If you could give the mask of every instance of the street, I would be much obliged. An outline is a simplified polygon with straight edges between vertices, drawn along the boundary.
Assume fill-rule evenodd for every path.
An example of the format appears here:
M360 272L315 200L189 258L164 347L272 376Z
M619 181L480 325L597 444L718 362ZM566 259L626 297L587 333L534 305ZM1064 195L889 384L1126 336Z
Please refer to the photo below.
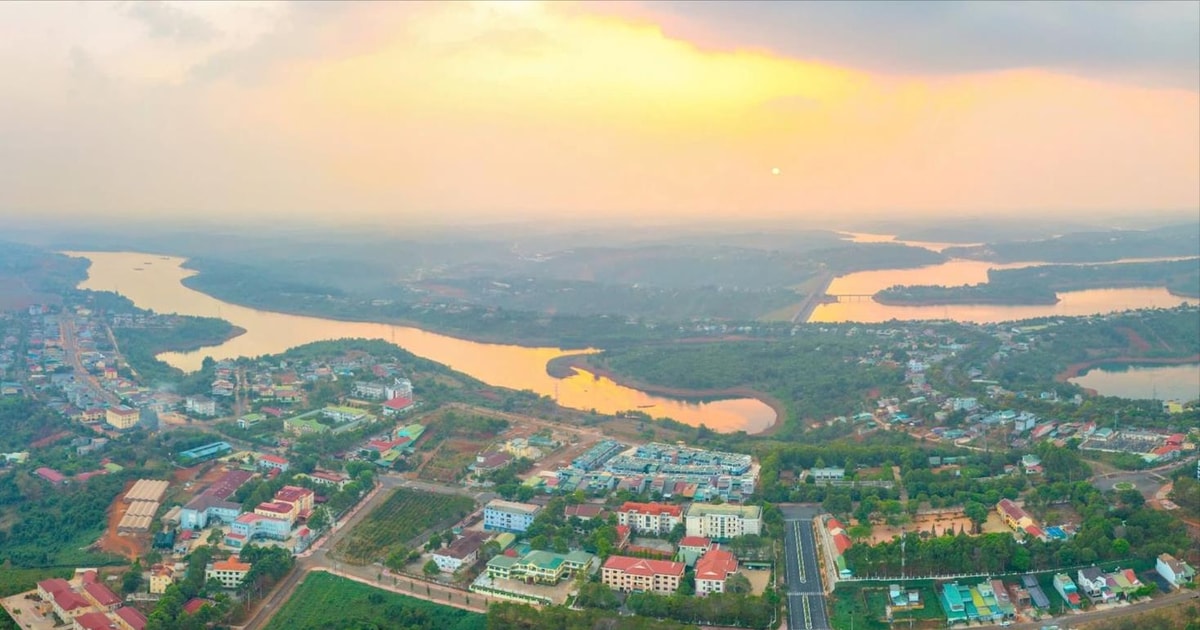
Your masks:
M830 630L826 599L818 559L818 550L813 530L814 519L820 509L815 507L795 506L781 507L785 518L785 534L784 547L788 610L788 629Z

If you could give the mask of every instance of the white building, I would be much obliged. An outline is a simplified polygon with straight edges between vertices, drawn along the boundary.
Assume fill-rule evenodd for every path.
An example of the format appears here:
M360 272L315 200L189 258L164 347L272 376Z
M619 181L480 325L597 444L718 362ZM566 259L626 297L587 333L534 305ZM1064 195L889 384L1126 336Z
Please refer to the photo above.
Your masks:
M251 564L240 562L235 555L226 560L222 560L211 563L206 567L205 580L216 579L224 588L233 589L240 585L251 568Z
M385 387L385 399L391 399L402 398L413 399L413 387L410 380L402 378L396 378L392 384Z
M189 396L185 398L185 411L191 414L204 417L213 417L217 415L217 409L215 401L205 396L199 395Z
M761 532L761 508L757 506L748 506L727 504L717 505L694 503L687 510L685 519L687 536L705 537L715 540L727 540L735 537L753 534L758 536Z
M738 570L738 563L736 557L730 552L715 547L710 549L696 562L695 571L695 592L697 596L702 596L712 593L725 593L725 583L727 578Z
M450 545L433 552L432 557L441 571L451 573L465 566L470 567L478 561L480 551L487 537L475 532L467 532L465 535L453 541Z
M1177 587L1192 580L1195 576L1195 571L1186 563L1177 559L1170 554L1164 553L1158 556L1156 563L1156 570L1162 577L1173 585Z
M663 536L669 534L676 525L682 522L683 507L669 504L626 502L618 509L618 524L627 526L636 532L656 536Z

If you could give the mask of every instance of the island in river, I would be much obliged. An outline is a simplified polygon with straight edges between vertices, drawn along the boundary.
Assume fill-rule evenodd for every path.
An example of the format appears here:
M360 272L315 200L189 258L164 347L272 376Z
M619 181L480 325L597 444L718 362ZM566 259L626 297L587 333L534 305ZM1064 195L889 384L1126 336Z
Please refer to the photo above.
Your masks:
M1052 305L1059 302L1058 292L1137 287L1164 287L1173 295L1185 298L1200 297L1200 259L1188 259L1079 265L1042 265L1005 269L988 269L988 282L961 286L924 285L891 287L874 293L874 299L881 304L915 306L959 304L1038 305Z

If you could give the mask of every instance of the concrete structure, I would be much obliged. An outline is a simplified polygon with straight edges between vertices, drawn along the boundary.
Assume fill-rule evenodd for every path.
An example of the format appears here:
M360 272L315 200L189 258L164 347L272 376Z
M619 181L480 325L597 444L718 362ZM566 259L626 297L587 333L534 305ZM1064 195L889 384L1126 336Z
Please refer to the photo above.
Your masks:
M714 505L694 503L687 509L685 520L687 536L706 537L720 542L739 536L753 534L758 536L761 532L761 506Z
M224 588L233 589L240 585L251 568L250 564L239 561L236 555L228 559L211 563L206 567L205 580L216 579Z
M702 537L690 536L685 536L679 542L677 547L678 559L683 562L688 566L694 566L697 560L712 548L713 544L710 539Z
M211 522L217 521L227 524L231 523L237 518L241 511L240 504L227 501L206 492L197 496L186 504L180 512L180 527L184 529L197 530L208 527Z
M337 423L341 424L366 419L369 415L366 411L357 408L345 406L331 406L321 409L321 415L332 420Z
M816 482L841 481L845 479L845 468L825 467L827 468L813 468L809 470L809 474Z
M1159 555L1156 561L1156 571L1166 580L1174 586L1178 587L1195 578L1195 570L1186 563L1177 559L1170 554L1164 553Z
M223 441L219 441L184 451L179 453L179 457L185 464L189 465L206 461L220 457L229 453L233 450L231 445Z
M648 503L626 502L617 510L618 524L629 526L634 532L655 536L664 536L670 533L675 526L683 522L683 510L681 506L661 503Z
M135 427L140 421L140 412L137 408L132 408L122 405L106 409L105 417L105 421L116 429L121 430L126 430Z
M1077 571L1076 582L1078 588L1094 602L1106 603L1115 600L1117 596L1110 587L1103 572L1098 567L1088 567Z
M1070 608L1075 609L1079 609L1081 601L1077 586L1066 573L1059 573L1054 575L1053 580L1053 586Z
M369 382L355 382L353 389L353 395L359 397L374 400L381 400L385 398L386 394L386 387L383 383Z
M90 583L83 586L82 593L93 605L106 611L112 611L121 605L122 599L104 585L99 583Z
M677 591L685 570L685 565L680 562L652 560L622 556L610 556L602 568L602 582L613 590L625 592L643 591L669 596Z
M265 470L275 469L285 473L289 468L290 464L287 459L275 455L267 454L260 455L256 463L259 468Z
M116 623L110 619L107 615L102 612L91 611L80 615L74 618L71 626L73 630L111 630L118 627Z
M415 408L415 401L410 397L397 397L386 400L381 407L383 415L390 417L403 414L408 412Z
M738 562L735 556L729 552L716 547L713 547L697 560L695 568L695 593L699 596L704 596L710 593L720 593L725 592L725 583L727 578L738 570Z
M151 570L149 584L149 592L152 594L161 594L165 593L167 587L174 583L179 575L173 567L164 565L154 565Z
M205 417L213 417L217 415L217 407L215 401L203 395L194 395L185 398L185 411L194 415Z
M139 610L126 606L116 609L114 616L121 630L144 630L148 622L147 618Z
M514 532L524 532L529 527L540 510L540 506L530 504L498 500L493 500L486 505L484 511L484 528L488 530L494 530Z
M240 514L232 523L230 527L230 533L224 538L228 547L239 548L247 543L257 539L286 540L290 535L292 527L292 522L282 519L266 516L257 512Z

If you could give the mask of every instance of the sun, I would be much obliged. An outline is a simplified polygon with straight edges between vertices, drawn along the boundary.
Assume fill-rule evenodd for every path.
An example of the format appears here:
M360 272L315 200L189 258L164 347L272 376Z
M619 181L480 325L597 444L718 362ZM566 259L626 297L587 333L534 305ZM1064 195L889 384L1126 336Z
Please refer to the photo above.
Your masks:
M772 175L777 176L781 174L781 169L777 167L775 167L771 169L771 173Z

